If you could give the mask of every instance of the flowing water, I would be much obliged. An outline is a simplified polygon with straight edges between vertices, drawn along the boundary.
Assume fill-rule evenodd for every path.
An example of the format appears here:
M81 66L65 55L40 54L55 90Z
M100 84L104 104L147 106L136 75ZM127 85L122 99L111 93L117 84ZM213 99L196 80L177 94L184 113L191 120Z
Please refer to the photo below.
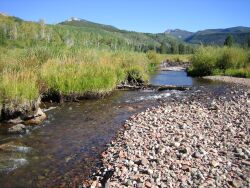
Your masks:
M103 99L95 100L86 100L79 103L67 103L60 105L56 105L56 108L47 112L48 118L41 126L36 126L28 134L16 136L0 134L0 188L31 187L78 187L82 180L87 178L100 164L100 154L105 148L106 144L112 140L126 119L127 119L133 114L142 111L149 107L159 104L161 98L171 97L171 95L182 95L181 91L171 91L157 92L150 90L142 91L116 91L110 96ZM152 76L151 83L158 85L181 85L190 86L203 84L198 80L187 77L186 72L182 71L162 71Z

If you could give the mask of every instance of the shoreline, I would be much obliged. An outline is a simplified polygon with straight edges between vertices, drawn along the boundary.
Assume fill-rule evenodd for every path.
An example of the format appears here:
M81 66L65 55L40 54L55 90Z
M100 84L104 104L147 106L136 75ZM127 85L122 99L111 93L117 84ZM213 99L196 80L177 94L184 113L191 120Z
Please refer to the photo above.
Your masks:
M142 90L149 89L157 91L170 90L178 90L182 91L189 90L191 87L183 86L161 85L154 85L146 83L146 84L133 85L129 84L129 85L124 84L122 85L117 85L115 89L111 91L103 93L98 93L88 92L82 95L77 94L65 95L58 92L48 92L43 94L35 101L31 102L27 102L23 104L14 105L16 107L12 107L13 105L3 105L7 107L0 109L2 119L0 121L5 127L9 127L8 133L13 134L22 134L26 132L27 125L39 125L45 120L47 116L41 108L42 104L51 103L58 104L66 102L79 102L84 100L99 99L111 95L113 91L118 90L122 91L129 90L133 91L134 90Z
M131 187L156 187L205 186L231 186L236 187L245 186L249 186L250 182L249 172L250 160L250 154L249 147L250 139L247 132L249 127L249 101L247 95L247 88L233 84L220 89L224 92L213 93L205 88L196 90L188 93L188 95L181 99L171 99L160 106L148 109L144 112L134 115L123 124L125 129L120 131L115 139L102 154L103 167L98 172L94 174L91 181L82 187L100 187L104 186L111 187L120 187L124 186Z
M230 83L239 84L244 85L250 89L250 79L248 78L240 78L236 77L224 76L206 76L202 78L212 80L225 82Z

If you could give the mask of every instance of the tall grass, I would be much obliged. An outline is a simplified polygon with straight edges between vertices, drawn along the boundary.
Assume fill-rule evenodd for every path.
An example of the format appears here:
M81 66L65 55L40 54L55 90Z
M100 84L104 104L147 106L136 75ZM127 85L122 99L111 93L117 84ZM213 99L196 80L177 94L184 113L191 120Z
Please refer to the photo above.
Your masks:
M30 101L36 99L39 95L39 91L37 83L37 75L31 71L30 70L18 71L18 72L14 70L6 70L2 72L0 84L0 88L3 99L8 100L11 102L23 102Z
M164 57L152 52L147 54L127 51L117 51L115 52L107 50L90 49L80 48L42 47L38 46L31 49L5 49L0 52L0 98L4 101L13 100L17 101L34 100L43 92L49 89L53 90L65 95L83 95L87 93L98 94L103 94L111 91L120 83L125 82L129 82L133 84L139 84L147 81L150 73L161 61Z
M67 95L70 94L83 94L87 92L100 93L111 91L116 85L117 80L117 76L115 68L101 63L96 64L94 63L86 63L82 62L76 63L69 60L68 61L50 60L42 66L41 75L42 80L44 80L48 87L52 89L60 92Z
M192 65L189 69L188 72L190 75L195 76L220 75L238 76L242 75L245 77L249 77L249 68L247 68L250 64L250 55L249 50L244 49L236 47L214 47L211 46L207 47L199 47L194 54L191 59Z

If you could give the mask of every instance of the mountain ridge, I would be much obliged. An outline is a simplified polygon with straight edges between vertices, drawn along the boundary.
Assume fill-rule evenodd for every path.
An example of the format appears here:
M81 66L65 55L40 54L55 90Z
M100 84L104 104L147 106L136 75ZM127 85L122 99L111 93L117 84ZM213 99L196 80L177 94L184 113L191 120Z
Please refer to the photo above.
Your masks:
M242 26L235 26L235 27L213 29L210 29L200 30L196 32L190 32L185 30L177 29L169 29L164 32L169 35L170 35L183 40L183 41L194 44L201 44L199 43L208 44L213 44L222 45L227 37L230 33L235 39L236 43L240 43L241 44L245 43L250 36L250 27Z

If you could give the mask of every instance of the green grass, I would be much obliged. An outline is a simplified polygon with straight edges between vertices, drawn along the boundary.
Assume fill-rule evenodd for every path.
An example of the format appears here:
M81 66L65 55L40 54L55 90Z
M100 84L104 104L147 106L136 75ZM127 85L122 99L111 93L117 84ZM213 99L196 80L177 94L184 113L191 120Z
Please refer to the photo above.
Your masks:
M249 77L249 68L248 68L250 64L250 55L249 50L241 48L235 47L214 47L211 46L207 47L201 47L198 49L196 51L193 55L191 59L192 65L188 70L189 75L194 76L220 75L240 76L245 77Z
M229 76L237 77L246 78L250 78L250 66L249 68L233 69L227 69L224 74L224 75Z
M39 89L37 83L37 75L33 73L34 72L28 70L18 71L9 71L5 70L2 74L1 76L0 83L0 88L2 96L3 99L12 102L24 102L31 101L38 98L39 94Z
M109 92L115 87L118 80L116 72L116 69L111 66L108 66L104 64L98 63L89 63L79 62L77 63L69 61L50 60L42 66L41 77L45 82L49 88L60 92L66 95L73 94L77 94L82 95L88 92L98 93Z
M158 54L154 52L142 53L127 51L116 51L80 48L44 47L39 46L31 49L3 49L0 53L0 97L4 102L13 100L21 103L27 100L36 100L40 94L50 90L56 91L64 95L84 95L90 93L94 95L104 94L113 90L120 82L129 82L135 84L139 84L147 81L150 73L154 70L157 65L163 60L164 56Z

